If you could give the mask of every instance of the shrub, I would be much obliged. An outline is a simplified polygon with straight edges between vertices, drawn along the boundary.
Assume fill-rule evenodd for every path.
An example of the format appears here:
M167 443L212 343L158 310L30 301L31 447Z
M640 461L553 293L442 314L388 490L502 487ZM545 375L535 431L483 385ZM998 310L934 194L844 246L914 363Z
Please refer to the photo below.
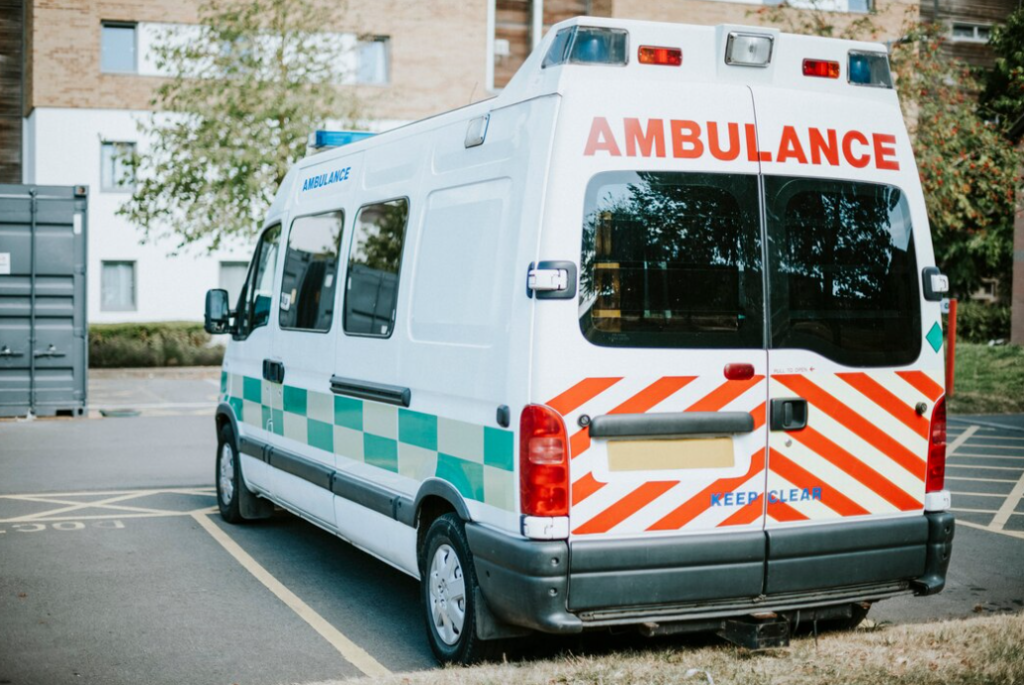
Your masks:
M211 336L204 331L201 323L185 322L160 322L156 323L92 324L89 329L89 367L97 368L220 365L225 349L220 345L211 345Z
M980 343L986 343L991 340L1000 338L1008 339L1010 335L1010 324L1011 314L1009 306L991 304L975 301L963 301L958 303L957 314L957 340L962 341Z

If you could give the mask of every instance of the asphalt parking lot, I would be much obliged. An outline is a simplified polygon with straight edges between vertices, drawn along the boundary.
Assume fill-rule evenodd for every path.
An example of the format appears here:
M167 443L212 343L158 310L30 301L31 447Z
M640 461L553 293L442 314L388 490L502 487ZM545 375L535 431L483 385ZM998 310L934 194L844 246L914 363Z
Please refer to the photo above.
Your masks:
M0 423L0 682L6 685L77 683L303 683L436 667L423 635L417 582L334 537L284 512L255 525L228 526L214 514L212 402L217 392L215 370L156 377L99 374L90 384L94 419ZM948 479L959 523L947 590L932 599L899 598L880 603L871 612L875 621L907 622L1021 610L1024 605L1024 419L1010 417L957 417L950 425ZM136 408L141 415L134 418L99 418L98 408Z

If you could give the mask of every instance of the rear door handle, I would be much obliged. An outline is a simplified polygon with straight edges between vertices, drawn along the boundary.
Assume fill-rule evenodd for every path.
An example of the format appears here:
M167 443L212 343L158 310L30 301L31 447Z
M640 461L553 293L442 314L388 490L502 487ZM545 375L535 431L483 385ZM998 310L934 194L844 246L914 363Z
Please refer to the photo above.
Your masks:
M770 409L770 430L775 431L791 431L802 430L807 426L808 414L807 400L800 398L777 398L771 400Z
M268 381L274 383L283 383L285 371L283 362L267 359L263 360L263 378Z

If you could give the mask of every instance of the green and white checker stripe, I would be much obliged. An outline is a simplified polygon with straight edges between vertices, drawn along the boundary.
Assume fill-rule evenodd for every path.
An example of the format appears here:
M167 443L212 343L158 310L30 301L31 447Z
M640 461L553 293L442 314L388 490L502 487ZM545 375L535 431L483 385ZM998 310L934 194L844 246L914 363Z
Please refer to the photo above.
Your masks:
M514 435L512 431L455 420L385 404L283 385L283 409L272 409L271 394L277 387L262 379L222 372L221 389L225 401L232 407L238 420L326 451L396 473L418 482L434 476L449 481L464 497L508 511L515 511L514 456Z

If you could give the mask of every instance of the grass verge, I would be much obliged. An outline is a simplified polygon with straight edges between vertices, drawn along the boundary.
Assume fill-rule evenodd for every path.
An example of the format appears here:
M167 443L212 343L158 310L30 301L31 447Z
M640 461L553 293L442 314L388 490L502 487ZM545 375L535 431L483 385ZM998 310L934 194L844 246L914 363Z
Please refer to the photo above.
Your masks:
M371 682L381 685L484 685L512 683L516 685L609 685L639 683L647 685L728 684L845 685L1019 685L1024 682L1024 613L926 624L863 628L850 632L794 639L789 648L753 653L728 645L686 647L682 640L660 643L657 648L614 652L597 656L565 655L551 659L397 674ZM347 683L370 683L370 678L343 681Z
M958 342L956 352L954 395L948 399L948 412L956 414L1024 413L1024 346L993 346Z

